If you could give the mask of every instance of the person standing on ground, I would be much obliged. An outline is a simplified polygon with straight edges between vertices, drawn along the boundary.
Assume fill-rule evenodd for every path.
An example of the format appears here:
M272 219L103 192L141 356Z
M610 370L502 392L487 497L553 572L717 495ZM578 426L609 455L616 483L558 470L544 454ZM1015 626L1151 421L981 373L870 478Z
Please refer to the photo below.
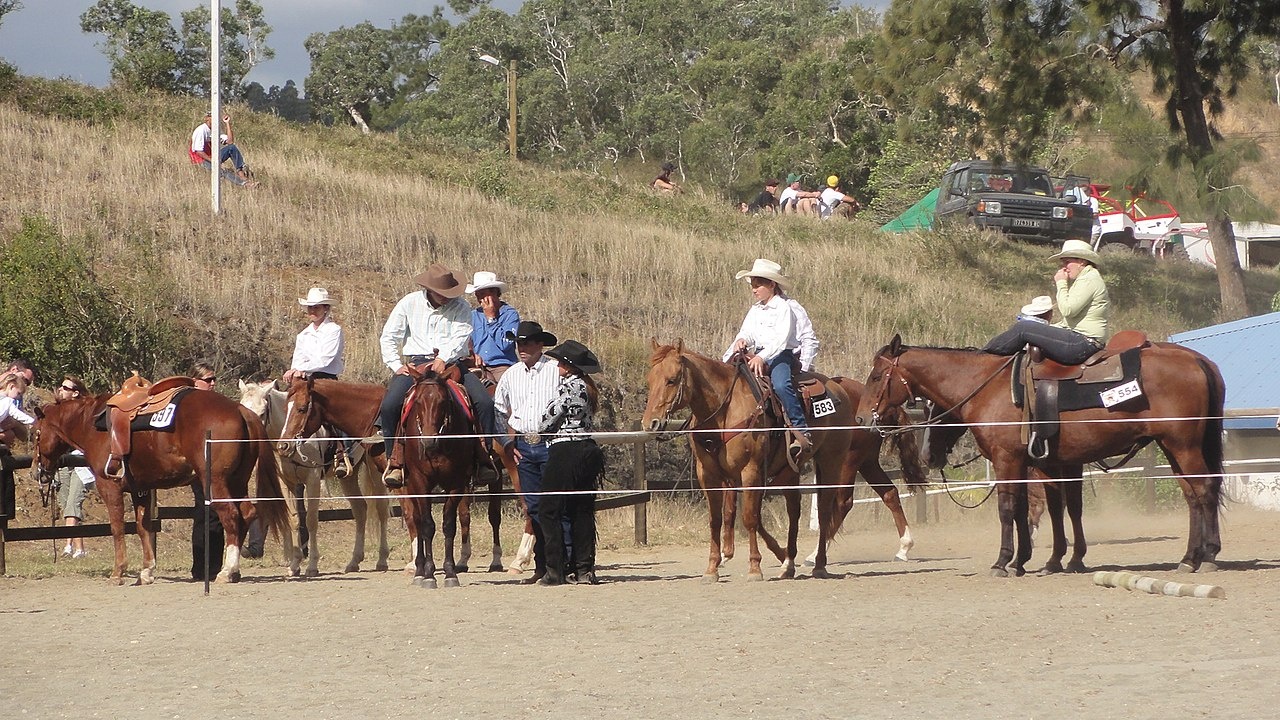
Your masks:
M84 465L73 467L59 467L56 472L54 482L57 489L65 526L73 527L83 523L83 504L88 490L93 487L95 480L92 470ZM55 402L61 402L82 397L87 391L81 380L75 375L66 375L54 392ZM69 539L63 549L62 556L80 559L87 555L83 538L78 537ZM78 450L72 450L68 455L77 456L82 459L84 454Z
M562 534L554 531L545 533L546 573L537 583L543 585L559 585L567 581L593 585L597 583L595 572L596 527L595 522L595 496L588 491L597 490L604 465L603 452L589 434L594 429L593 416L598 406L598 390L589 375L600 371L598 359L588 348L573 340L568 340L545 353L558 361L558 394L545 410L540 421L540 434L548 437L549 455L544 471L543 496L540 500L539 516L542 527L555 529L567 518L572 540L572 553L566 553ZM569 495L555 494L561 492L582 493Z
M191 573L193 580L202 581L207 579L212 580L222 568L223 554L225 547L225 532L215 513L211 513L213 521L207 525L205 521L205 494L203 477L192 484L195 501L191 543L193 559ZM200 360L193 364L191 375L197 390L214 391L218 379L211 360ZM264 534L259 523L256 529L252 523L249 528L242 554L244 558L263 557ZM209 565L205 567L205 545L209 548Z

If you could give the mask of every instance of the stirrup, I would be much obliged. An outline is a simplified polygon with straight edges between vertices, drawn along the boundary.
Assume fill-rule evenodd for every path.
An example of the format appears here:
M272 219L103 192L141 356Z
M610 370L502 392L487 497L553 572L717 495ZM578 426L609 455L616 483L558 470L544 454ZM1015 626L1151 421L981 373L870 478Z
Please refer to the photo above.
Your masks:
M398 467L388 467L386 471L383 475L382 480L385 486L390 489L396 489L404 487L403 473L403 469Z

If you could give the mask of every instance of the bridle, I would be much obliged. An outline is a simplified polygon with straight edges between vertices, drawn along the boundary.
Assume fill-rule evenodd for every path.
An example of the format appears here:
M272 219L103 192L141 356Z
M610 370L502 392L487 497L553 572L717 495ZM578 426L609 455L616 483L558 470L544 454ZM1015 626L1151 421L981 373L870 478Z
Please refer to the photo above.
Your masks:
M696 430L701 428L703 424L715 418L725 411L730 402L739 379L740 373L735 372L733 380L724 395L717 409L702 419L698 419L690 407L690 414L677 429L673 431L661 433L659 437L669 437L673 434L686 431L691 427ZM668 403L662 416L665 427L676 411L683 407L686 401L685 394L688 381L688 365L682 354L679 359L681 368L676 385L677 387L676 396Z
M880 415L877 409L888 402L891 380L897 368L896 378L902 383L909 398L916 396L913 390L903 375L899 365L900 355L895 355L886 371L872 411L868 428L876 431L883 437L905 433L921 427L941 424L942 420L952 415L965 405L1015 361L1016 355L1009 357L967 395L953 406L921 423L910 426L887 430L878 426Z
M288 442L289 448L286 452L279 453L281 458L301 467L316 468L323 466L323 454L320 460L314 461L308 458L303 451L304 442ZM272 388L265 388L264 410L258 414L263 423L264 427L269 427L271 423L272 409ZM302 434L305 430L306 423L304 418L301 428L292 440L302 440ZM289 418L287 411L281 427L281 439L286 440L283 436L285 427ZM285 400L287 408L287 393ZM310 411L310 401L307 407Z

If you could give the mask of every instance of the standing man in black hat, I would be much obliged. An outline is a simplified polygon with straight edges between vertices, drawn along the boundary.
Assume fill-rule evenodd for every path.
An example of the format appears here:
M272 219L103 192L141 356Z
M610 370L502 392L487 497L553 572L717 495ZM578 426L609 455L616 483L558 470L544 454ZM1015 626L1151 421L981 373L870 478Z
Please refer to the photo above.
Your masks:
M452 270L440 263L434 263L414 280L422 289L408 294L396 304L384 326L380 340L383 361L393 373L379 411L378 424L383 435L388 466L383 479L389 488L403 486L403 469L389 465L404 399L415 380L409 374L409 366L442 374L448 366L468 356L471 330L471 308L462 298L466 286L457 280Z
M548 437L549 457L545 469L543 492L548 493L540 501L540 519L543 527L554 528L566 518L571 528L572 552L566 553L560 533L547 532L545 542L547 570L539 585L562 585L571 576L566 571L566 560L571 561L572 580L580 584L597 584L594 572L596 539L594 496L588 492L598 489L598 479L604 467L604 453L589 434L594 428L593 415L598 406L598 390L589 375L600 371L598 359L588 348L573 340L568 340L545 353L558 361L558 394L545 411L540 422L540 432ZM560 492L577 492L582 494L561 495Z
M535 573L527 582L537 582L546 572L545 538L548 533L561 537L562 530L557 526L544 530L539 521L539 504L543 483L543 471L548 458L548 446L540 434L540 421L546 409L557 395L559 376L556 361L544 354L544 347L558 342L555 336L543 330L539 323L521 320L514 335L519 361L504 373L498 383L494 398L497 423L506 425L512 441L521 485L520 491L533 527Z

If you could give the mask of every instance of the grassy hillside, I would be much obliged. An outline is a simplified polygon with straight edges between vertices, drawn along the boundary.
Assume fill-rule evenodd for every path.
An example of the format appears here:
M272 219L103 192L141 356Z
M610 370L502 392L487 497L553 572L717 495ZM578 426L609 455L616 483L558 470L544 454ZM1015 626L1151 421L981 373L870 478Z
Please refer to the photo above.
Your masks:
M213 356L230 376L282 372L304 317L296 301L310 285L324 285L339 298L336 315L346 329L350 379L383 379L376 339L392 303L414 288L412 277L435 259L465 273L491 269L511 285L507 298L525 317L538 320L561 338L579 338L603 358L617 425L640 418L649 340L682 337L695 349L718 354L735 332L749 302L748 289L732 275L760 256L776 259L793 278L822 340L820 370L863 378L873 351L898 331L910 343L977 345L1005 327L1027 298L1050 291L1051 249L968 232L885 235L871 225L792 218L751 218L696 193L673 199L653 196L641 184L509 163L503 158L404 146L392 137L363 137L347 129L302 128L233 108L238 140L263 187L248 192L225 184L221 217L210 216L207 176L189 165L184 145L204 109L195 101L123 97L62 84L21 80L0 101L0 252L27 216L45 216L61 236L89 252L97 278L154 320L178 329L180 351L144 371L157 375L182 369L194 357ZM1105 267L1121 327L1137 327L1157 336L1216 322L1217 286L1211 269L1140 257L1108 257ZM1280 283L1272 272L1251 272L1247 280L1251 308L1265 309ZM47 323L93 323L92 318L49 317Z

